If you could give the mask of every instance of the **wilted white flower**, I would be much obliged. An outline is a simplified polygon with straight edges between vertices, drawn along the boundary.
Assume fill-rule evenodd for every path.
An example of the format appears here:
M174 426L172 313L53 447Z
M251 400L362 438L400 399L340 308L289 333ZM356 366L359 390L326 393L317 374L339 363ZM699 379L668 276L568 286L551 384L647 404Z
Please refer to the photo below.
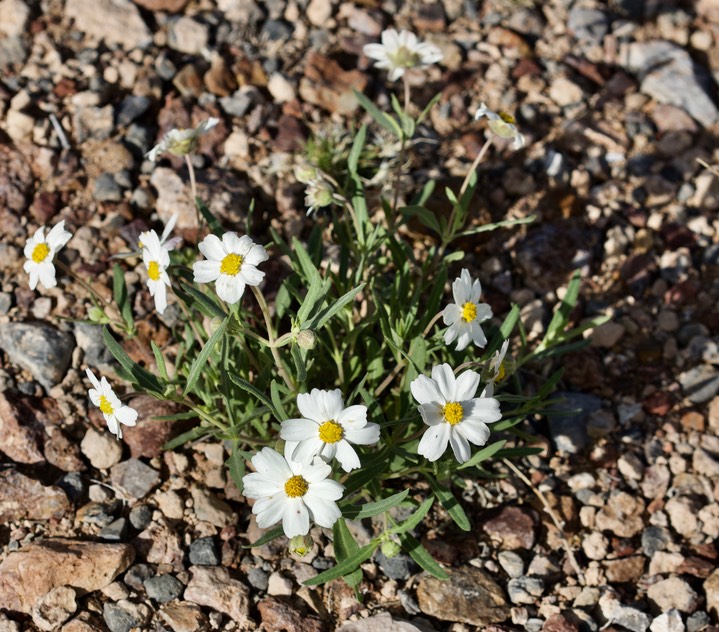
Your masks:
M34 291L39 281L46 288L51 288L57 286L53 261L56 254L69 240L73 235L69 232L64 230L64 219L51 229L45 238L44 232L45 228L41 226L26 243L24 250L24 254L27 259L23 267L25 272L29 274L29 288Z
M395 81L402 77L405 70L417 67L425 67L441 61L443 57L441 50L436 45L425 42L419 42L415 34L405 30L397 32L393 27L382 32L381 37L381 44L375 43L365 45L362 50L366 56L376 61L375 67L389 70L388 77L389 81Z
M488 120L488 126L493 133L502 138L509 139L513 139L513 149L519 149L525 145L525 139L516 126L516 121L513 116L505 112L495 112L489 109L483 102L474 114L476 120L486 116Z
M334 202L333 188L329 182L322 178L318 177L308 183L305 193L305 203L308 208L307 215L312 214L316 209L328 206Z
M496 399L488 397L474 397L480 382L480 376L477 372L469 370L456 377L448 364L443 364L432 368L431 378L421 375L411 382L411 393L420 404L418 408L423 420L429 427L425 432L418 446L418 453L431 461L439 459L446 450L448 442L458 462L463 463L469 459L471 453L469 443L479 446L485 445L490 433L487 424L495 422L501 419L499 403Z
M280 437L286 441L285 451L288 458L301 463L310 463L314 457L318 455L328 461L336 457L346 473L361 466L358 456L351 444L370 445L379 441L380 432L379 425L367 422L367 408L362 405L355 405L345 408L340 389L329 391L314 389L309 393L297 394L297 405L303 418L289 419L282 422Z
M169 251L162 245L161 240L153 229L142 234L142 251L143 261L147 270L148 278L147 283L150 294L154 297L156 309L158 313L163 314L167 304L167 286L170 286L170 279L166 270L170 263Z
M256 499L251 511L257 516L257 525L262 528L267 528L281 520L285 535L290 538L305 535L310 531L310 521L329 529L342 514L336 503L342 496L344 489L342 485L328 478L331 473L331 467L319 459L308 465L299 464L287 459L271 448L266 447L252 457L251 461L256 471L243 477L243 492L246 497Z
M268 255L263 246L254 243L248 236L239 237L233 232L224 233L221 241L217 236L210 234L199 244L200 251L208 260L193 263L194 281L200 283L208 283L216 280L216 289L218 296L229 304L233 304L240 300L244 292L246 285L258 286L266 274L255 267L260 263L268 259Z
M92 403L100 409L111 432L116 435L118 439L122 438L121 424L132 426L136 425L138 415L137 411L130 407L122 404L104 376L103 376L99 382L89 368L85 371L94 388L89 389L89 396Z
M476 346L485 347L487 340L480 323L492 317L491 307L487 304L479 302L481 294L481 284L478 279L473 281L468 270L463 269L460 276L453 283L452 287L453 291L454 303L447 305L443 311L443 322L449 326L444 336L445 344L450 345L456 338L457 342L456 349L460 351L466 348L471 340Z
M486 385L481 396L491 397L494 393L495 384L503 379L505 375L505 368L504 363L509 344L509 340L505 340L500 348L489 361L483 372L483 378L486 382Z
M219 119L212 117L199 123L195 128L185 129L172 129L164 136L160 143L153 147L151 151L147 153L147 158L154 162L161 153L168 153L181 157L193 152L197 147L199 136L207 132L219 123Z

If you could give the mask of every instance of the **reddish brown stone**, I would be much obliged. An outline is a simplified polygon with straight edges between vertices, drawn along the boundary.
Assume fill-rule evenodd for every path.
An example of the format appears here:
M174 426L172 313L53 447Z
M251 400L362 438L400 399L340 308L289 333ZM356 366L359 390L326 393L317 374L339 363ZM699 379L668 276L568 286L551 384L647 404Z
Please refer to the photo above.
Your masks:
M701 578L706 578L716 569L716 563L699 557L687 557L679 566L676 571L677 574L686 574Z
M657 391L643 400L642 405L646 412L654 415L663 416L667 414L673 405L673 400L671 395L664 391Z
M543 632L578 632L579 628L575 623L571 622L561 614L555 614L547 619L542 629Z
M262 621L263 628L269 632L321 632L326 629L318 617L307 615L300 612L287 603L271 597L267 597L256 604Z
M309 54L305 70L305 74L300 83L299 90L302 97L305 101L320 106L332 113L351 114L357 109L359 104L352 90L363 92L368 80L365 74L357 70L346 71L335 61L323 55L314 52Z
M189 0L132 0L138 5L151 11L166 11L172 13L176 13L182 11Z
M123 429L123 441L129 446L132 458L138 458L142 457L153 458L161 454L163 445L187 427L186 423L175 421L157 420L158 417L176 414L182 410L180 406L171 402L163 402L146 395L139 395L127 403L138 412L137 424Z
M70 504L64 492L59 487L47 486L12 469L0 471L0 523L22 519L39 520L61 519L70 509Z
M511 550L521 548L530 549L534 546L536 539L535 531L536 515L534 511L525 507L506 506L501 508L498 512L493 512L488 520L483 521L482 528L492 541L497 542L502 548Z

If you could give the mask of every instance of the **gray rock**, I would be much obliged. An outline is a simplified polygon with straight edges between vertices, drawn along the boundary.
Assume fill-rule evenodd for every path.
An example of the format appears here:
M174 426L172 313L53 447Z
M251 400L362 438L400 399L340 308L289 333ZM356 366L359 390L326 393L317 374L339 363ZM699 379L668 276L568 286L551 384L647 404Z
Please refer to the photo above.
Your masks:
M703 364L683 372L679 376L679 381L686 396L692 403L703 403L712 399L719 391L719 372L711 365Z
M129 0L94 0L90 2L83 0L67 0L64 10L66 17L75 19L74 25L76 29L83 32L93 41L103 40L110 45L119 45L128 50L135 48L143 48L152 42L152 34L143 20L137 6Z
M290 24L284 20L278 19L271 19L266 21L262 28L262 33L268 40L273 41L287 40L291 37L294 29L291 24Z
M123 580L126 585L140 593L144 589L144 582L155 575L155 571L149 564L137 564L128 569Z
M130 524L136 529L141 531L148 527L152 520L152 516L153 510L148 504L138 504L133 507L129 515Z
M76 502L82 499L85 495L87 491L86 485L81 474L77 472L70 472L65 474L57 481L56 486L63 490L71 501Z
M165 574L149 578L143 583L148 596L158 602L163 603L176 599L182 594L183 588L183 584L176 578L169 574Z
M687 632L700 632L708 628L711 623L711 620L707 612L699 611L688 617L686 624L686 628Z
M190 544L189 559L192 565L200 565L215 566L219 564L221 560L213 537L203 537L195 540Z
M629 45L624 65L626 69L638 75L641 83L641 91L661 103L668 103L682 108L704 126L711 126L719 117L719 111L707 92L710 79L705 69L694 64L690 55L684 48L667 41L654 40L646 42L636 42Z
M122 600L116 603L105 602L103 609L103 619L111 632L130 632L131 629L142 626L147 621L149 613L147 606L135 604L126 600Z
M394 619L390 614L385 612L352 622L346 623L337 628L337 632L429 632L435 629L425 626L424 621L422 626L418 627L412 623L399 619Z
M70 364L75 343L74 338L69 334L60 331L49 325L37 323L27 323L12 322L0 324L0 346L8 355L11 362L29 371L36 380L48 391L61 382Z
M121 127L128 125L145 113L151 104L150 98L144 95L132 95L125 98L118 107L116 115L116 126Z
M75 613L77 609L76 596L75 590L69 586L61 586L53 589L43 596L34 606L31 612L33 620L36 626L42 630L49 631L56 630Z
M386 557L381 551L376 554L376 561L388 578L398 580L405 580L418 571L419 567L408 555L400 554L390 558Z
M672 539L668 528L657 526L649 526L643 531L641 539L642 547L646 556L652 558L655 552L665 550Z
M168 46L177 51L191 55L199 55L207 45L209 36L209 31L208 27L187 16L183 16L172 20L168 29Z
M98 536L100 540L111 542L120 542L124 540L127 532L127 520L121 517L102 528Z
M520 578L524 573L524 562L518 554L512 551L502 551L498 553L498 562L509 576L511 578Z
M243 117L251 107L262 99L256 87L250 86L244 86L231 95L220 98L219 102L223 110L229 115L239 117Z
M611 593L605 593L599 600L599 608L603 617L608 623L622 626L633 632L645 632L649 626L650 620L646 614L634 608L622 605L616 596Z
M105 173L95 179L93 190L93 196L95 200L106 202L118 202L122 200L122 191L113 174Z
M111 472L111 479L113 484L119 487L132 498L140 499L147 495L156 484L160 483L160 477L158 472L141 461L137 459L130 459L113 466Z
M520 577L522 578L512 579L508 582L507 589L510 600L515 604L525 604L529 605L537 603L544 591L544 582L540 578L528 577Z
M553 405L548 411L547 415L549 422L550 432L558 450L571 454L575 454L585 449L589 444L589 437L587 431L587 423L590 415L601 408L602 400L594 396L580 393L566 392L558 392L557 396L561 401Z
M247 573L247 579L251 586L260 591L266 591L269 583L269 574L260 568L256 567L251 567Z
M677 610L671 609L654 619L650 627L651 632L685 632L685 627L680 614Z
M600 43L607 33L609 28L609 23L608 16L602 11L596 9L584 8L575 6L570 10L567 23L567 28L577 39L595 43Z

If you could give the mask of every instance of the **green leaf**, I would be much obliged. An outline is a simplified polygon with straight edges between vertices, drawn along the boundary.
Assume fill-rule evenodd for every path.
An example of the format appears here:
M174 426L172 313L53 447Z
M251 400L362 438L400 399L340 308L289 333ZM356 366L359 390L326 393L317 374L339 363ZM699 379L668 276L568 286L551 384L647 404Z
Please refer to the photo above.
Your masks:
M463 531L471 531L471 524L464 510L461 506L452 492L448 489L442 486L429 474L425 473L427 479L433 492L453 520Z
M307 293L303 300L298 313L298 320L304 328L308 328L306 322L312 313L319 309L324 301L331 285L331 281L322 279L318 273L309 283Z
M379 543L373 541L357 550L356 552L335 566L304 582L304 585L310 586L319 585L338 578L343 577L358 568L361 564L372 556Z
M187 382L182 396L186 396L194 387L199 378L201 373L211 354L214 348L224 335L229 323L230 318L225 318L217 328L205 344L200 352L193 362L187 378Z
M182 281L180 284L183 290L194 299L200 312L209 317L215 317L226 318L227 314L218 303L209 296L191 285Z
M361 282L361 284L345 293L330 306L326 308L307 322L307 328L315 330L319 329L331 318L341 310L344 306L353 301L358 293L364 288L365 284Z
M275 407L271 398L269 398L250 382L234 374L230 374L231 381L244 390L252 395L264 404L276 418L279 418Z
M294 253L302 269L302 271L305 277L310 283L314 283L317 279L321 279L321 275L301 241L294 237L293 236L292 243Z
M347 559L358 552L359 547L347 527L344 518L339 518L335 523L333 527L333 543L336 559L339 563ZM344 579L348 585L356 589L359 585L362 579L362 571L358 567L356 570L344 576Z
M284 406L280 392L280 384L275 380L273 380L270 386L272 406L270 406L270 409L275 411L275 416L279 421L283 421L289 418L289 416Z
M402 129L397 121L393 118L387 115L380 110L363 94L354 89L353 91L359 102L362 106L372 117L377 123L393 134L394 134L398 141L402 139Z
M434 96L420 114L417 120L417 125L421 124L421 123L428 114L433 106L441 99L442 93L440 92Z
M246 470L245 459L246 461L246 452L239 449L237 442L235 442L230 455L225 464L230 473L232 480L241 494L243 490L243 480Z
M366 486L372 480L385 471L387 465L387 461L389 450L383 447L372 459L365 463L363 463L363 467L355 471L344 481L345 492L345 498L351 493Z
M442 234L442 230L437 219L436 215L424 207L416 205L412 205L403 207L398 210L401 214L409 218L416 217L423 225L441 236Z
M467 461L463 464L459 465L457 469L465 469L471 467L473 467L495 455L506 444L506 440L501 440L485 447L477 452Z
M497 452L497 458L503 458L507 459L520 458L533 455L540 454L545 451L544 447L531 448L531 447L524 448L510 448Z
M444 580L449 579L449 575L431 556L424 546L415 538L409 534L400 534L399 539L403 549L408 552L414 561L421 567L435 577Z
M391 529L391 533L400 534L406 533L415 528L424 518L429 511L434 502L434 495L424 501L414 513L403 523Z
M145 390L160 395L164 393L164 385L159 381L157 377L132 360L122 347L114 338L107 327L103 325L102 332L102 336L105 343L111 353L120 364L134 383L141 387Z
M262 546L270 542L275 539L284 535L283 528L281 524L274 527L268 531L256 541L248 545L246 545L242 548L254 548Z
M168 375L165 361L161 351L153 340L150 341L153 353L158 369L161 378L167 382L171 381Z
M514 329L514 328L520 317L521 311L518 305L514 304L500 327L501 339L497 345L497 349L500 347L503 341L509 338Z
M210 428L203 426L197 426L183 433L165 443L162 447L163 450L171 451L189 441L193 441L203 436L211 434L212 430Z
M134 330L134 322L131 305L128 299L127 289L122 268L116 263L113 267L113 287L114 299L120 310L123 320L130 331Z
M207 222L211 230L216 236L221 237L224 232L219 222L208 208L199 197L195 197L195 203L199 211Z
M397 506L405 500L411 490L407 489L403 491L378 501L366 503L360 507L355 506L351 506L343 509L343 515L348 518L355 520L359 520L381 514Z
M577 269L573 275L568 286L567 291L558 309L554 312L553 317L547 329L542 345L548 346L566 325L569 319L569 315L576 305L578 298L581 281L580 273Z
M348 168L351 175L357 175L359 159L366 140L367 125L363 124L355 137L348 159Z
M524 218L504 220L498 222L487 224L469 229L455 235L453 239L474 235L485 232L493 231L500 228L503 228L526 224L533 222L537 217L533 215Z
M303 352L300 348L298 344L294 343L291 346L291 353L295 366L297 374L297 380L300 382L304 382L307 377L307 373L305 361L303 357Z

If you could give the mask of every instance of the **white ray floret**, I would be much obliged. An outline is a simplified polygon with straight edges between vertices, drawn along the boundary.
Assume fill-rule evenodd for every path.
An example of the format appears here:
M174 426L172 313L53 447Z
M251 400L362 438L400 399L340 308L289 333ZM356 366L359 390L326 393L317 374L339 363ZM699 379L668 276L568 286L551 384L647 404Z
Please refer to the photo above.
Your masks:
M154 299L157 312L163 314L167 304L167 287L171 284L167 269L170 263L169 251L162 245L161 240L153 229L142 234L142 254L148 277L147 285L151 295Z
M488 108L485 103L482 103L475 113L475 119L477 120L483 117L488 118L488 126L493 133L502 138L513 140L513 149L521 149L525 143L525 138L519 131L517 127L515 118L511 115L505 112L496 112Z
M492 397L475 397L480 381L480 376L477 372L469 370L456 377L448 364L443 364L432 368L431 378L421 375L410 383L412 395L419 404L418 409L425 424L429 427L423 435L418 447L418 453L431 461L436 461L443 455L449 443L458 462L463 463L470 459L471 454L470 443L479 446L484 445L491 433L487 425L501 419L500 403Z
M415 34L405 30L398 32L392 28L382 31L380 43L365 44L363 51L367 57L376 60L375 67L388 70L388 77L389 81L395 81L402 77L406 70L413 68L424 67L440 62L444 56L441 51L436 45L425 42L420 42Z
M72 234L64 229L64 220L53 227L46 236L44 235L45 227L39 227L32 237L27 240L24 250L24 254L27 260L22 267L29 276L29 288L34 291L39 281L45 288L51 288L57 286L55 266L53 262L56 254L71 238Z
M302 417L283 421L280 435L286 442L285 453L293 460L303 463L310 463L316 455L327 461L336 458L346 473L361 466L360 459L352 445L371 445L379 442L380 432L379 425L367 421L367 408L361 404L345 407L340 389L329 391L314 389L310 392L297 395L297 404Z
M147 153L147 158L152 161L155 162L160 154L167 153L181 157L193 152L197 147L199 141L199 137L213 128L219 123L219 119L211 117L198 124L195 128L183 129L173 129L168 132L158 144L153 147L151 151Z
M505 340L501 347L489 361L483 373L483 377L486 381L486 385L481 395L490 397L494 394L495 384L504 379L505 373L505 358L509 344L509 340Z
M252 457L251 461L256 471L243 477L243 495L256 500L251 510L257 517L257 524L262 528L267 528L281 521L285 535L290 538L308 534L312 522L323 527L330 528L342 514L336 503L342 496L344 489L342 485L328 478L331 474L331 467L318 458L312 464L300 464L287 459L271 448L266 447Z
M122 438L121 424L128 426L135 426L138 415L137 411L127 405L123 405L112 389L104 375L99 381L88 367L86 374L93 386L89 391L89 396L92 403L100 409L104 417L109 429L118 439Z
M449 326L444 337L445 344L450 345L453 341L457 341L456 349L460 351L464 349L472 342L479 347L487 346L487 338L479 324L492 317L491 307L487 304L479 302L482 290L480 280L472 280L468 270L463 269L460 276L452 284L454 302L446 306L442 313L444 323Z

